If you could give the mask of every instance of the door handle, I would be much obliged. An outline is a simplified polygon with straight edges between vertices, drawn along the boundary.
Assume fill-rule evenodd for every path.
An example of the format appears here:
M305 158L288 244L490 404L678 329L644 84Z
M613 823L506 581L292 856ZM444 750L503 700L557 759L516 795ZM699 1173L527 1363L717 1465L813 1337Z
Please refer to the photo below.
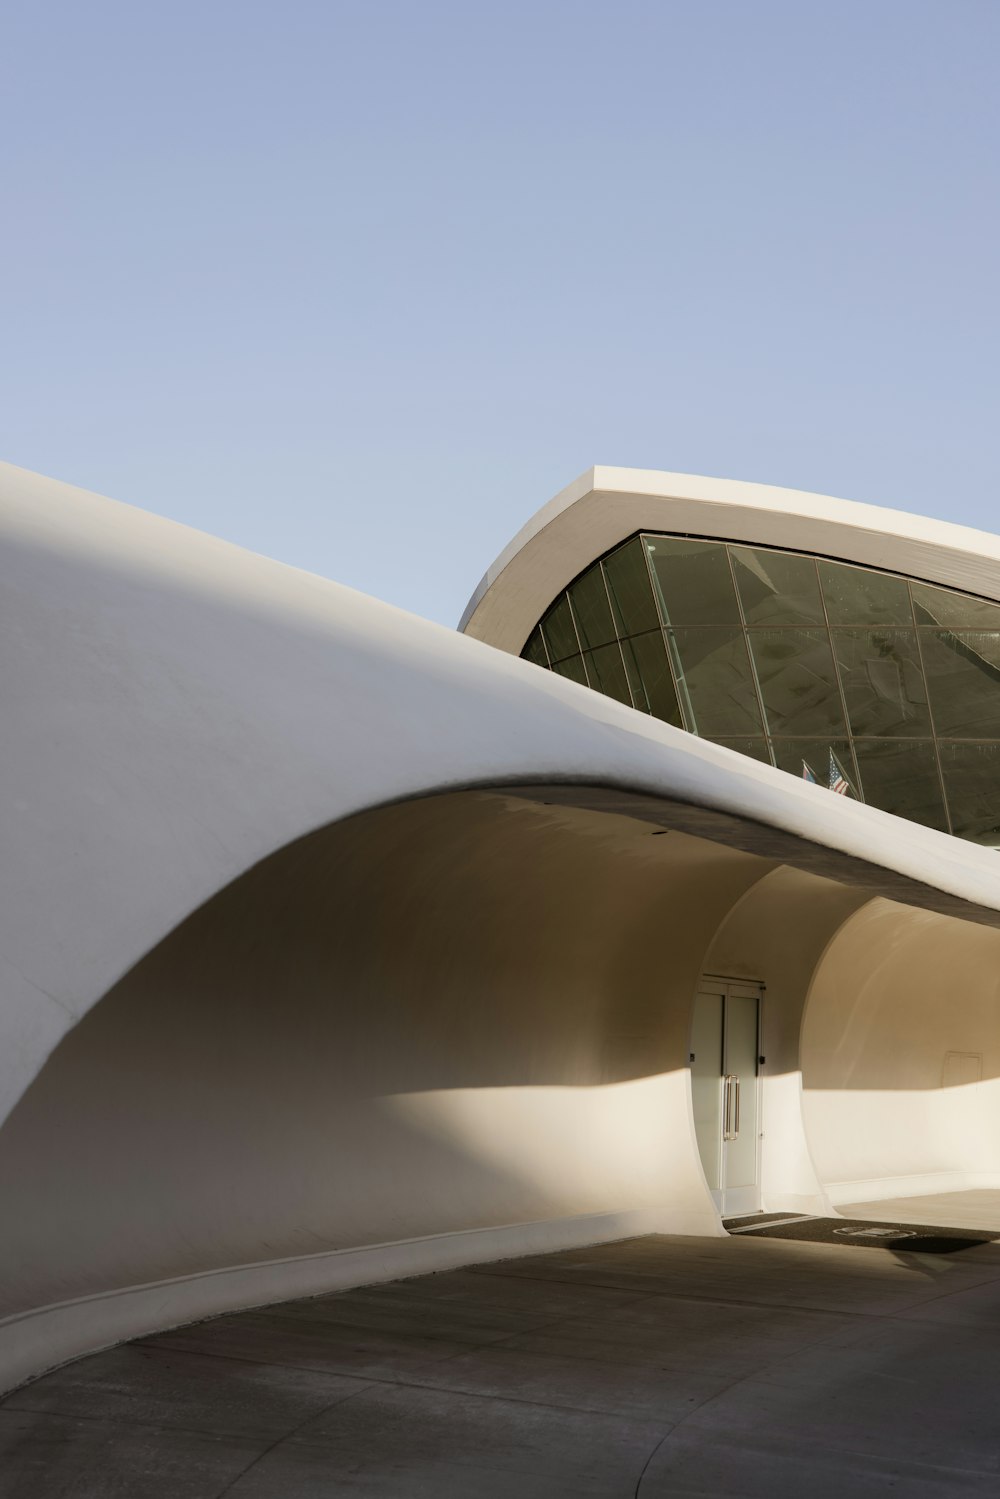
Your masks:
M739 1130L739 1080L736 1075L728 1074L724 1078L723 1138L728 1141L736 1138Z

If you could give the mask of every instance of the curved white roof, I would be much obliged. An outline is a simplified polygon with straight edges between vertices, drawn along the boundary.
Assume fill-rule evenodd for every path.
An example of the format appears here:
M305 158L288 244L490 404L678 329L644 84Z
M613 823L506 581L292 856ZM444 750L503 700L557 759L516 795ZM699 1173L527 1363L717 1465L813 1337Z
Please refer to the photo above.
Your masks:
M0 602L5 610L0 685L0 1119L66 1032L125 972L194 909L266 855L318 827L387 802L462 787L560 783L565 787L601 787L750 820L764 834L790 835L871 873L874 888L886 871L957 900L1000 912L1000 866L994 853L842 798L652 719L565 679L357 593L131 507L0 464ZM571 520L565 496L507 562L503 577L536 551L541 563L524 573L523 610L532 609L557 569L569 576L616 532L601 526L606 495L587 476ZM923 573L990 586L998 571L997 543L942 558L931 542L942 533L970 539L956 528L912 520L906 556L926 556ZM682 502L693 523L716 507L726 530L740 521L757 540L762 515L777 524L788 516L771 491L771 509L705 499ZM615 499L619 529L654 523L670 500L629 489ZM878 532L875 522L890 513L843 507L873 517L863 541L875 561L900 560L900 537ZM547 538L574 535L577 518L588 514L587 542L565 557ZM820 516L831 537L847 534L843 523Z
M531 631L558 593L602 554L641 530L693 535L808 552L890 571L1000 601L1000 536L900 511L765 485L640 469L595 466L569 485L533 516L487 571L470 600L459 626L465 633L511 653L519 653Z

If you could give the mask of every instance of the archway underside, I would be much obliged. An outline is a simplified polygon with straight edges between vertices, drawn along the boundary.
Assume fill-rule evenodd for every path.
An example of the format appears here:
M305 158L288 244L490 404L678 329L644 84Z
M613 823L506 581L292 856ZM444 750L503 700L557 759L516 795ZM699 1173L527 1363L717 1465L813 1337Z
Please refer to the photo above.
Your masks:
M938 930L968 959L961 1051L993 1019L1000 917L857 860L729 814L604 788L546 784L453 792L386 806L320 830L270 856L195 912L128 973L62 1042L0 1132L0 1196L8 1226L0 1275L6 1298L4 1384L103 1343L219 1310L437 1267L649 1231L721 1233L694 1142L688 1064L692 1000L704 971L738 971L766 985L769 1035L765 1106L776 1144L764 1154L765 1206L822 1207L830 1161L802 1123L800 1037L803 1012L833 1058L854 1012L842 989L820 983L829 952L849 968L852 930L867 910L890 910L897 949ZM929 1063L922 1052L912 1073L926 1089Z

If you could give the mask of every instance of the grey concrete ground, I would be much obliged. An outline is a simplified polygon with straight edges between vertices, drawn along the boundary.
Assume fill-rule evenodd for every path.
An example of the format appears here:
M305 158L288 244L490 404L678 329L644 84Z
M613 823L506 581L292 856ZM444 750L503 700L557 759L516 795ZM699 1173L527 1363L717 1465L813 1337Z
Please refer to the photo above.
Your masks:
M1000 1189L978 1189L966 1191L932 1194L921 1196L891 1198L845 1205L837 1210L844 1216L903 1223L907 1222L948 1227L985 1230L1000 1234Z
M451 1272L218 1318L81 1360L13 1393L0 1408L0 1494L6 1499L321 1499L349 1494L384 1499L532 1499L577 1496L845 1499L890 1494L916 1499L1000 1493L1000 1246L987 1245L947 1257L898 1254L879 1249L754 1239L745 1235L717 1240L656 1237Z

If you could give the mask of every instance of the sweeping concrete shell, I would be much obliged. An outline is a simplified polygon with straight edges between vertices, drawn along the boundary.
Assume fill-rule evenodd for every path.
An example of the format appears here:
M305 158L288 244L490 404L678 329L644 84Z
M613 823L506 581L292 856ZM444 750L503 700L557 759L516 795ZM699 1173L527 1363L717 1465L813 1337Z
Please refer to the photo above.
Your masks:
M531 661L678 727L912 821L996 848L1000 846L1000 606L989 597L905 571L918 567L996 591L995 540L939 526L938 548L925 559L909 518L813 497L736 486L682 478L601 471L570 502L548 508L494 573L467 620L468 629L494 644L511 645ZM566 571L580 559L581 536L607 545L573 576Z
M597 466L581 475L534 515L489 568L474 591L459 628L506 651L518 652L555 594L598 557L629 536L647 530L712 537L833 557L922 579L1000 601L1000 538L989 533L895 510L766 485L647 470Z
M0 598L3 606L0 888L0 1199L2 1203L0 1381L7 1385L91 1348L212 1312L426 1269L649 1231L723 1233L698 1148L689 1062L693 996L709 975L766 986L759 1193L763 1207L812 1211L888 1188L1000 1183L998 1004L1000 880L995 854L840 798L646 717L482 643L143 512L7 467L0 469Z

